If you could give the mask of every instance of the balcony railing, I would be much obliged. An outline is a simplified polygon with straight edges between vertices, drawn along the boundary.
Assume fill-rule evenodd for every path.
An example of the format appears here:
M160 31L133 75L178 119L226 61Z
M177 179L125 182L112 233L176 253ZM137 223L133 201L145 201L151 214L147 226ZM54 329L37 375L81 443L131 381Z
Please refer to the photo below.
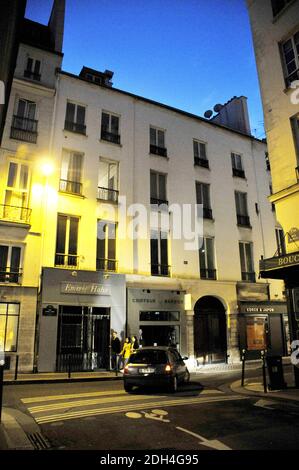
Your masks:
M34 72L30 70L24 70L24 77L28 78L33 80L40 81L41 77L41 74Z
M75 122L65 120L65 130L84 135L86 135L86 125L77 123Z
M242 281L250 282L255 283L256 281L256 279L255 272L242 272Z
M292 82L299 80L299 69L297 69L291 74L287 77L285 79L286 85L288 89L291 86Z
M246 171L242 170L236 168L231 169L233 170L233 176L241 178L244 178L245 180L245 172Z
M250 217L246 215L241 215L237 214L237 223L239 226L250 227L251 227L250 222Z
M18 284L20 283L20 279L22 274L21 269L17 268L5 267L0 266L0 282L3 283L14 283Z
M200 166L205 168L209 168L209 163L208 159L204 158L196 157L194 157L194 166Z
M98 270L102 270L106 271L115 272L117 271L117 265L118 261L114 259L97 258L96 261L96 269Z
M119 135L115 133L109 132L106 130L102 128L101 131L101 139L109 142L114 143L119 145L120 143L120 135Z
M159 265L153 264L151 264L151 275L154 276L160 276L169 277L170 275L170 267L169 265L157 264Z
M163 205L168 206L168 201L166 200L156 198L152 197L151 196L150 201L151 205L159 205L157 206Z
M60 179L59 189L60 191L73 194L82 195L82 183L78 182Z
M150 153L156 155L162 156L163 157L167 157L167 149L163 147L161 147L154 145L150 144Z
M214 269L200 269L200 275L201 279L206 279L215 280L217 279L216 274L216 270Z
M111 202L118 203L119 190L118 192L118 190L101 187L98 187L98 199Z
M203 207L203 218L208 219L213 219L212 209Z
M14 206L2 204L0 204L0 218L1 220L5 220L11 222L30 224L31 211L33 210L25 207Z
M77 268L78 266L79 256L74 254L68 254L56 253L55 256L55 266L59 267L70 268Z
M39 121L15 115L13 117L11 129L10 138L31 143L36 143L37 139L37 127Z

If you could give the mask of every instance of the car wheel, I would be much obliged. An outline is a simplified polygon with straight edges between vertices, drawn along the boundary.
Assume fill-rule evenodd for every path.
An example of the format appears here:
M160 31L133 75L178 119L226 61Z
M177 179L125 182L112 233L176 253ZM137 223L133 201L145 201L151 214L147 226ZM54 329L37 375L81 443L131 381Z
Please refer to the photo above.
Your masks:
M172 379L172 380L169 387L170 392L173 393L177 392L178 388L178 381L177 376L174 376Z
M132 392L133 386L128 384L124 384L124 390L128 393Z
M189 369L187 369L184 376L184 383L189 383L190 379L190 374L188 370Z

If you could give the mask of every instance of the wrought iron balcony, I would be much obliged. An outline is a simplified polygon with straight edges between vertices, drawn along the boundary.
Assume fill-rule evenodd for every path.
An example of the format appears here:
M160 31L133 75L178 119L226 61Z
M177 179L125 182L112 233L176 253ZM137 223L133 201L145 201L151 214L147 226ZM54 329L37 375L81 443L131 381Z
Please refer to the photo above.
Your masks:
M68 254L56 253L55 256L55 266L57 267L70 268L78 268L79 260L79 255L72 254Z
M41 74L34 72L30 70L24 70L24 77L28 78L33 80L40 81L41 77Z
M201 279L205 279L216 280L217 278L216 273L217 273L215 269L200 269L200 275Z
M65 120L65 126L64 128L65 130L80 134L85 135L86 135L86 125L77 123L75 122Z
M161 147L154 145L150 144L150 153L156 155L162 156L163 157L167 157L167 149L163 147Z
M15 115L13 117L11 129L10 138L31 143L36 143L37 139L37 127L39 121L19 116Z
M7 205L4 204L0 204L0 219L3 220L11 222L29 224L32 210L28 208L24 207Z
M212 209L204 207L203 208L203 218L208 219L213 219Z
M20 278L21 278L22 273L20 268L16 268L6 267L0 266L0 282L3 283L11 283L20 284L21 280Z
M194 160L194 166L200 166L205 168L209 168L209 163L208 159L204 158L196 157L195 155Z
M98 187L98 199L111 202L118 203L119 190L118 192L118 190L101 187Z
M249 227L249 228L251 227L250 222L250 217L246 215L241 215L237 214L237 224L240 226Z
M82 183L78 182L60 179L59 189L60 191L72 194L82 195Z
M163 205L168 206L168 201L166 200L156 198L152 197L151 196L150 201L151 205L155 205L159 206Z
M118 261L114 259L97 258L96 261L96 269L98 270L102 270L106 271L115 272L117 271L117 265Z
M151 275L154 276L160 276L169 277L170 275L170 266L168 265L158 264L151 264Z
M245 172L246 171L242 170L236 168L231 169L233 170L233 176L241 178L244 178L245 180Z
M116 134L117 133L108 132L106 129L102 128L101 131L101 139L107 141L111 143L120 144L120 135Z
M255 272L242 272L242 281L250 282L255 283L256 281L256 279Z

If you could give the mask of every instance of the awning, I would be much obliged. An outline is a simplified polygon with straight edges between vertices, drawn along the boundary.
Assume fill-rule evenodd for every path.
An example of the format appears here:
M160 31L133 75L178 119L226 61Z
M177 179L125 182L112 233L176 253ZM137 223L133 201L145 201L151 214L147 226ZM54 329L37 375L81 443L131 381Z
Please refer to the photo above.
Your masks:
M299 276L299 251L297 252L289 253L284 255L271 258L265 259L260 260L260 277L270 279L291 279Z

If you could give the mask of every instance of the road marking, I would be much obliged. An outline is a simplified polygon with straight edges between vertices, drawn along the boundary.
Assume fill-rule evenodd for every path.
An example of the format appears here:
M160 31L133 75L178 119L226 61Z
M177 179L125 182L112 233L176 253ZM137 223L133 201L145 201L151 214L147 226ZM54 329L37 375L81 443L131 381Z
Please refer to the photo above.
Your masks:
M221 442L222 441L216 440L209 440L202 436L186 429L180 427L176 427L176 429L177 429L199 439L199 443L204 446L209 447L216 450L232 450L232 449Z
M259 407L261 407L265 409L273 410L274 409L270 406L276 403L270 400L264 399L259 399L254 405L254 406Z
M177 399L170 401L162 401L134 404L128 404L123 406L100 408L58 414L35 417L36 422L39 424L51 423L49 422L71 420L93 415L93 416L107 414L111 414L132 411L141 410L145 408L154 407L163 404L163 407L181 406L186 405L194 404L211 403L229 401L248 400L248 397L240 396L235 396L231 397L212 397L204 399L197 398Z
M33 403L52 401L62 400L66 399L79 398L98 396L121 395L127 395L127 392L120 390L119 391L111 390L112 391L92 392L73 394L61 395L45 396L41 396L25 398L21 398L21 400L24 404Z
M134 412L129 412L125 414L127 415L126 416L129 418L134 419L138 419L142 418L142 414Z

